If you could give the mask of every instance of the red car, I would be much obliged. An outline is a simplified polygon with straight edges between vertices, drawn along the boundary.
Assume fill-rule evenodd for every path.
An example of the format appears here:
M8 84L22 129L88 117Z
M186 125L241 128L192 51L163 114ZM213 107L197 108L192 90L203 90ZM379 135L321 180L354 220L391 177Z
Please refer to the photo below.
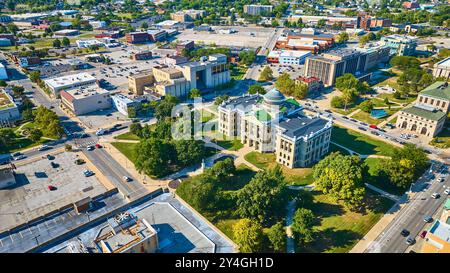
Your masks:
M57 190L57 187L50 185L49 187L48 185L48 189L51 191L53 191Z
M373 129L377 129L377 126L373 124L369 125L369 127Z
M103 147L99 144L96 144L95 147L97 148L101 148Z
M427 233L427 230L426 232L425 230L421 232L420 235L421 238L425 238L425 237Z

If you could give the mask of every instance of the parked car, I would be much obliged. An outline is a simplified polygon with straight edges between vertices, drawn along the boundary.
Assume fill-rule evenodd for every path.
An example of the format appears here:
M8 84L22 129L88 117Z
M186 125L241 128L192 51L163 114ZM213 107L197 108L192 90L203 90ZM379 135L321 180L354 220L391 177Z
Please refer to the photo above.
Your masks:
M96 143L95 148L99 148L97 149L102 148L102 145L98 144L97 144Z
M429 223L433 221L433 218L431 216L428 216L424 217L423 221L424 219L424 222Z
M94 146L91 145L86 148L88 149L86 150L91 151L95 149Z
M363 127L358 127L358 129L363 131L367 131L368 130Z
M378 127L376 125L372 124L368 126L373 129L378 129Z
M85 160L78 158L80 159L76 159L74 163L77 165L81 165L85 163Z
M450 195L450 188L447 188L444 192L444 194Z
M94 173L94 172L90 170L86 170L82 173L86 176L84 177L89 177L95 174Z
M22 154L14 157L13 156L13 160L21 160L26 158L26 156Z
M51 147L47 145L43 145L37 149L39 150L37 151L43 151L51 149Z
M422 238L425 238L427 233L427 231L425 230L421 232L419 236Z
M57 190L57 187L50 185L49 184L48 188L50 191L54 191Z
M430 196L434 199L438 199L440 196L440 194L435 192L436 193L434 193Z
M50 164L52 167L53 168L58 168L59 166L60 165L52 161Z

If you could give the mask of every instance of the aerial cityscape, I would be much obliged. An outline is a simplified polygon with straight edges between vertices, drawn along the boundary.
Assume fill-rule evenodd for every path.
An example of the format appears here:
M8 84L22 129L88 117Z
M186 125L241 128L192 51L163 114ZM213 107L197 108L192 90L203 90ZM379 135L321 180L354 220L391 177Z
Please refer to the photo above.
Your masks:
M0 0L0 253L241 253L436 253L450 253L450 4L444 0L397 1L390 0ZM183 259L180 267L197 267ZM208 267L208 261L198 267Z

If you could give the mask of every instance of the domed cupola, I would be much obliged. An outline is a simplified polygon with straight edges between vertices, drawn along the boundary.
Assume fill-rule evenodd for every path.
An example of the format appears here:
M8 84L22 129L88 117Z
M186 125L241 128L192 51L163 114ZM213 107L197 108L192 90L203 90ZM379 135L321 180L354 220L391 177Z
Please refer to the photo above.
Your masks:
M273 88L263 96L264 98L265 103L270 104L278 105L284 102L286 98L285 97L280 91L275 88Z

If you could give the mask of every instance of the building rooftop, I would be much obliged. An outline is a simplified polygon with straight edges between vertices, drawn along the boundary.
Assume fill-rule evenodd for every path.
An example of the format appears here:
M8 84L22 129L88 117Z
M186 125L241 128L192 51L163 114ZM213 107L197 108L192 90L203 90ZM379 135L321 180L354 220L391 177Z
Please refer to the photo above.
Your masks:
M303 57L309 55L311 55L311 51L293 50L282 50L280 54L280 57L296 57L298 58Z
M117 99L118 99L124 103L127 104L133 103L134 101L128 97L122 94L118 94L111 96L114 97Z
M77 88L73 88L62 91L61 90L61 95L65 98L70 101L77 100L96 95L103 94L109 94L109 91L99 87L95 84L90 85L78 87Z
M430 229L429 232L434 235L447 242L450 243L450 225L449 225L438 220L437 220Z
M237 107L241 107L241 109L250 109L249 107L253 105L258 102L261 98L261 95L256 94L254 95L247 95L226 101L221 104L220 107L227 109L234 109Z
M448 68L450 68L450 57L447 58L437 63L436 66Z
M330 121L320 118L316 117L312 118L297 115L293 117L282 121L278 126L284 131L283 134L291 138L306 137L319 131L326 127L331 126Z
M283 102L287 99L285 97L278 89L274 88L273 88L263 96L265 102L272 104L278 104Z
M427 108L422 105L417 104L403 109L401 111L414 115L425 118L431 120L438 121L447 115L443 112L435 109L432 110Z
M68 86L79 83L85 83L93 81L96 81L96 78L91 75L87 73L78 73L80 74L76 74L59 77L45 80L44 81L46 84L54 88L60 88Z
M450 87L448 83L443 81L439 81L432 84L420 92L420 94L440 99L444 99L448 101L450 101Z
M14 178L14 175L12 169L9 167L1 166L0 169L0 183L4 181L8 181Z
M0 90L0 110L6 109L9 108L14 107L16 106L14 102L10 96L4 91Z

